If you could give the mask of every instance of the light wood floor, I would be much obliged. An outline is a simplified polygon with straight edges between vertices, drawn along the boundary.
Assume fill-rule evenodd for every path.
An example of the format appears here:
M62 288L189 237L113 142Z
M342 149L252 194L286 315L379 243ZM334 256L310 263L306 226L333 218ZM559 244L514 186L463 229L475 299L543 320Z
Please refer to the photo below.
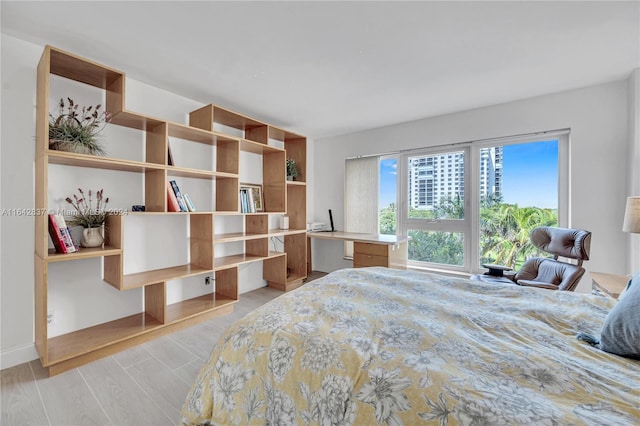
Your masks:
M2 413L0 424L4 426L43 425L73 426L78 425L176 425L179 421L181 408L189 389L201 367L207 360L216 340L229 325L263 304L284 293L266 287L240 295L240 301L234 305L234 312L170 334L111 356L49 378L38 360L23 364L0 371ZM309 281L325 274L314 272L309 277Z

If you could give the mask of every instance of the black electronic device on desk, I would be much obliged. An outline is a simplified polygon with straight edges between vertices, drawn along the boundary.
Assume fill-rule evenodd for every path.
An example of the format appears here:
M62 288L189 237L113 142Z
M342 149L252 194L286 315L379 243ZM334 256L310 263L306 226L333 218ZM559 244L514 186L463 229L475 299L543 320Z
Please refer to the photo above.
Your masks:
M331 229L329 230L324 230L318 232L335 232L334 224L332 214L332 212L330 208L328 211L329 212L329 216Z

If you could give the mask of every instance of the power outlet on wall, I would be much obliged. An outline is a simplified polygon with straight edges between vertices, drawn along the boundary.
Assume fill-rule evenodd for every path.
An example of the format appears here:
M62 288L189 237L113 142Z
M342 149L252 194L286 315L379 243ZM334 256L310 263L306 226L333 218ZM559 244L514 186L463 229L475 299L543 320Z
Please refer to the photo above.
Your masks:
M56 323L56 318L55 311L52 310L47 313L47 324L48 326L55 325Z

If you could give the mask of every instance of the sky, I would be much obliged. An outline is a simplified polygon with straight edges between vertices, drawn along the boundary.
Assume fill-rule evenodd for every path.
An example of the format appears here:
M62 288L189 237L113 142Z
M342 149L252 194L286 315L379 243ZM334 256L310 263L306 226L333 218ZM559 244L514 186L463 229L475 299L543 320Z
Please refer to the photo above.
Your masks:
M510 204L516 204L520 207L528 207L557 208L558 200L558 140L552 140L522 144L505 145L503 149L503 202ZM392 203L396 202L396 190L397 168L395 159L383 159L380 163L380 182L379 205L385 207Z
M396 192L397 168L396 159L384 159L380 161L380 178L379 205L381 209L391 204L396 202Z
M520 207L558 208L558 144L557 140L543 142L511 145L504 146L503 153L503 199L505 203L516 204Z

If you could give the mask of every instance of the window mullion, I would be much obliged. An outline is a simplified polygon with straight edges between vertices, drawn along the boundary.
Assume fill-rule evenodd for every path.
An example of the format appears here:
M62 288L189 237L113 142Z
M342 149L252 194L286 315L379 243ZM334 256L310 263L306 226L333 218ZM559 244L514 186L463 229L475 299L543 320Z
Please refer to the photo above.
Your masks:
M480 260L479 247L480 223L480 156L480 148L471 146L468 153L469 160L467 163L467 175L468 179L465 179L465 202L467 231L465 234L465 270L472 273L477 271Z

